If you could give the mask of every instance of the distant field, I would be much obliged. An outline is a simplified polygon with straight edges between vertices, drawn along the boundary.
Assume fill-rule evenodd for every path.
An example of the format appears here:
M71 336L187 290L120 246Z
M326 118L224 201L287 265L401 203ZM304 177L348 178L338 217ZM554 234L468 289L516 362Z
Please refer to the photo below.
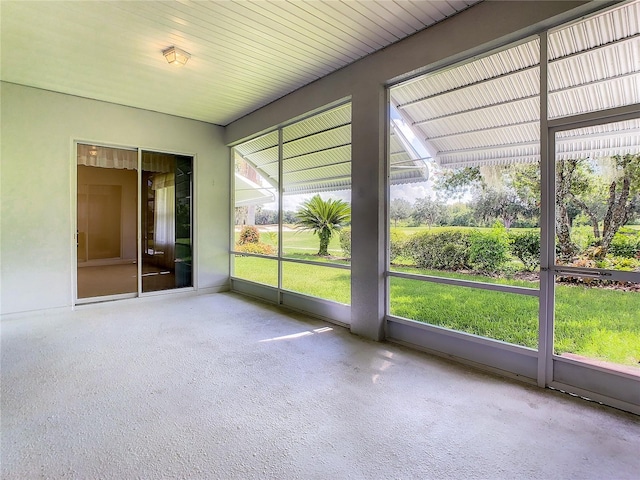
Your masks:
M295 230L287 226L283 233L283 247L285 254L293 254L297 253L304 254L316 254L319 249L319 238L311 232ZM277 250L277 227L271 226L259 226L257 227L260 232L260 242L274 246ZM329 245L329 253L335 256L342 256L342 252L339 241L339 237L336 233L332 238ZM236 227L235 238L237 244L240 230Z

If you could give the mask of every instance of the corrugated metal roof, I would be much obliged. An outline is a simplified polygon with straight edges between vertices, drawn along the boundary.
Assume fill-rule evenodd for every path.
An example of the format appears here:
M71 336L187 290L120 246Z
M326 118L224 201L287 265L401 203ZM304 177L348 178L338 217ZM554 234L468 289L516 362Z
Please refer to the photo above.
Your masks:
M345 104L282 128L283 143L282 148L282 182L284 194L298 194L347 189L351 188L351 104ZM249 141L237 146L235 151L247 162L270 184L274 186L278 185L278 135L277 131ZM398 139L397 135L393 135L391 145L392 152L391 177L392 184L426 180L428 173L423 161L408 152L406 146Z
M391 99L399 114L441 166L449 167L538 161L540 157L539 106L540 87L539 82L540 42L537 38L488 56L411 80L391 89ZM549 116L553 118L640 102L640 0L582 20L554 31L549 34ZM351 187L351 105L345 104L282 128L282 184L285 195L347 189ZM634 143L640 145L640 140L633 130L638 124L631 123L589 132L576 132L558 139L559 154L619 154ZM392 185L427 180L429 173L426 164L401 129L392 123L390 142L390 181ZM278 132L273 132L237 146L235 150L273 186L278 186Z
M258 205L275 201L275 193L253 182L236 171L235 176L235 206L238 207L243 206Z
M569 159L578 156L585 158L589 157L594 158L613 155L640 154L640 118L624 121L560 132L556 133L556 159Z
M539 39L530 41L473 61L419 77L392 88L391 98L404 120L434 155L435 160L443 167L539 161L539 60ZM640 1L634 1L558 29L549 33L549 118L555 118L640 103ZM616 143L604 135L586 142L576 141L587 151L615 154L620 151ZM624 137L626 142L632 142L634 137ZM574 144L572 154L578 153Z

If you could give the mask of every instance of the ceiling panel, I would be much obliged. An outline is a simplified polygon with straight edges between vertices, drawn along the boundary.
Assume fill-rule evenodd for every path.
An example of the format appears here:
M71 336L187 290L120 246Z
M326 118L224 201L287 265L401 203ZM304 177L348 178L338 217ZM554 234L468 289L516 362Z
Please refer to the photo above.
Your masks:
M4 81L136 107L224 125L313 81L470 6L479 0L389 1L360 0L256 1L25 1L1 0L1 77ZM160 52L172 44L193 55L185 68L169 66Z

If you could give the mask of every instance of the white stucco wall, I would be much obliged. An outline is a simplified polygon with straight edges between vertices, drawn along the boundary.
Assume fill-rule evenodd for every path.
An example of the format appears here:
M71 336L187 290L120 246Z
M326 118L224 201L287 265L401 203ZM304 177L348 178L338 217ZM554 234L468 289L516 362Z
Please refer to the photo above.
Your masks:
M228 258L229 220L229 155L223 141L224 128L202 122L5 83L1 83L1 167L0 254L1 275L0 313L4 314L71 306L73 301L75 241L73 234L75 211L72 207L72 193L75 180L73 140L196 155L195 197L196 253L196 282L198 290L221 290L227 288L229 275Z

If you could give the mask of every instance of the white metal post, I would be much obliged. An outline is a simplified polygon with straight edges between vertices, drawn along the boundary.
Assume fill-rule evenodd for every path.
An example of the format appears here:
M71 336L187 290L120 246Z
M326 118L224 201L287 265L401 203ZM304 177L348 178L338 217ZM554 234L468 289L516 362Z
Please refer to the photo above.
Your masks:
M550 270L554 257L555 215L555 193L554 157L552 149L554 144L549 135L548 114L548 31L540 33L540 180L541 184L540 237L540 288L539 321L538 362L537 384L541 387L545 387L551 379L552 367L553 330L554 286L553 274Z

